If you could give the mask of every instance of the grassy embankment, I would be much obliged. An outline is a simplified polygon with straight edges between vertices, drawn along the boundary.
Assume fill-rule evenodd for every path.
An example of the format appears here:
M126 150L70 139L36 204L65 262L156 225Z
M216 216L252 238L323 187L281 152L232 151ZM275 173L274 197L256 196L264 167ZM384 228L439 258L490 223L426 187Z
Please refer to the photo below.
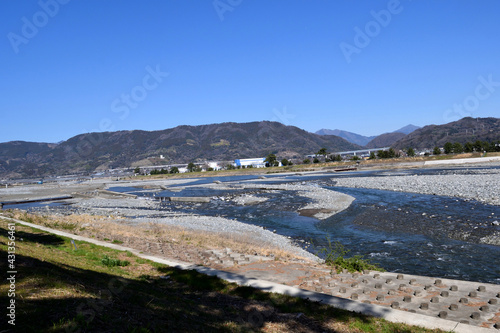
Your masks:
M212 331L221 332L262 331L287 332L431 332L420 328L390 323L383 320L356 314L300 299L263 292L247 287L240 287L217 278L205 276L193 271L183 271L136 257L130 253L118 251L78 241L73 245L69 239L17 224L15 228L16 244L16 325L13 331L26 332L154 332L159 331L194 332ZM3 263L7 262L7 221L0 220L0 252ZM7 296L9 286L3 283L0 288L0 303L6 305L9 300ZM2 329L9 329L5 316L2 320Z
M262 239L255 235L225 232L210 232L202 230L185 229L179 226L151 222L133 223L126 219L112 216L82 215L75 214L66 216L44 215L28 213L20 210L10 210L2 212L5 216L66 232L116 244L126 244L141 251L145 242L170 244L182 251L187 251L194 248L209 250L229 248L238 253L245 254L256 254L264 256L272 256L277 260L286 260L292 258L303 259L303 258L280 248L271 242Z

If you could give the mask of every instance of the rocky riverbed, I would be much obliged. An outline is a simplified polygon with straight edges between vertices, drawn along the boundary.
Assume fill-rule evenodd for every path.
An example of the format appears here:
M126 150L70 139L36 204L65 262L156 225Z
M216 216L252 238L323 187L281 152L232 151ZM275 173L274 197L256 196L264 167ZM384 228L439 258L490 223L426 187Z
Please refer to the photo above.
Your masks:
M403 175L368 177L352 177L335 179L334 186L361 188L366 188L395 191L456 197L474 200L493 205L500 205L500 169L481 169L479 170L459 169L444 172L434 175Z
M113 219L125 219L133 224L151 224L169 226L199 232L217 233L224 237L244 239L261 247L271 247L295 256L317 261L317 257L303 249L303 244L298 245L291 237L285 237L262 227L240 222L235 219L218 216L204 216L195 211L204 205L199 203L160 203L154 196L132 197L110 196L109 192L88 191L87 186L83 186L85 196L67 200L64 206L41 205L30 209L31 211L48 215L52 214L67 215L92 215L103 216ZM200 187L221 190L238 190L239 192L211 198L213 202L221 201L243 206L258 205L267 201L269 193L286 193L286 199L294 201L288 203L290 207L297 209L300 214L306 216L313 216L320 219L329 217L349 207L354 198L350 196L309 184L286 184L276 185L241 183L231 185L211 183ZM121 182L119 187L131 189L135 188L139 193L144 189L153 188L151 196L157 188L163 188L173 185L189 185L190 180L183 184L179 181L171 182L161 180L161 184L150 182ZM29 186L22 188L16 188L8 189L9 194L21 194L29 197L31 188L38 197L42 193L41 186ZM55 186L45 186L52 192ZM297 197L302 199L294 202ZM308 202L303 204L304 200Z

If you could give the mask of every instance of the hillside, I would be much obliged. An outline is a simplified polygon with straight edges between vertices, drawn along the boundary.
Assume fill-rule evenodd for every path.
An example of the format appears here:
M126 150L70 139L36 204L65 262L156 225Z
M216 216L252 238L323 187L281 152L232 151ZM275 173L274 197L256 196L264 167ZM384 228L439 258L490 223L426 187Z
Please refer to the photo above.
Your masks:
M393 148L403 149L410 147L418 149L432 148L436 146L443 147L446 142L458 142L464 144L467 142L475 142L476 140L487 141L496 141L500 140L500 118L475 118L467 117L457 121L442 125L431 125L418 129L394 143Z
M406 134L399 132L393 132L391 133L387 133L380 135L376 137L368 143L366 145L367 148L378 148L389 147L399 140L406 136Z
M316 134L321 135L333 135L338 136L352 143L362 146L364 146L373 139L375 138L375 136L371 136L369 137L354 133L337 129L333 130L327 129L322 129L318 131L317 130Z
M229 161L239 158L262 157L274 152L280 158L295 158L302 159L304 155L314 153L324 146L330 152L357 149L361 148L339 137L330 135L322 136L311 133L293 126L286 126L277 122L264 121L247 123L228 123L194 126L181 126L159 131L125 131L81 134L57 145L42 149L35 143L25 143L27 147L38 147L36 152L14 149L17 143L13 142L2 144L1 149L3 153L0 163L0 175L14 177L26 176L30 177L92 171L105 169L141 165L164 164L213 161ZM159 159L161 154L165 159Z

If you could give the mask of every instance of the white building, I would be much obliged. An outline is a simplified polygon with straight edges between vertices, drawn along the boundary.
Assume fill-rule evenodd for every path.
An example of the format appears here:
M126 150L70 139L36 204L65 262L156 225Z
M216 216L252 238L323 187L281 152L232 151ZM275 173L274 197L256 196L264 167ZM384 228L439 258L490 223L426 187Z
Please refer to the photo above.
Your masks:
M218 164L217 162L208 162L207 164L209 168L212 168L214 170L220 170L221 168Z
M235 164L238 168L238 166L246 167L251 166L257 168L262 168L266 166L265 159L266 158L253 158L251 159L237 159L235 160Z

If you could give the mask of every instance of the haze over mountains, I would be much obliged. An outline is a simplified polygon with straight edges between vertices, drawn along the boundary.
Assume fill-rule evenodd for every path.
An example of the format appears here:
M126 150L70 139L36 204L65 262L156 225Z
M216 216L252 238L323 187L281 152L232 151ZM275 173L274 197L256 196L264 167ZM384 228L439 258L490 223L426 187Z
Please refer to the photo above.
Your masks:
M389 146L400 138L402 136L386 135L393 133L399 133L408 134L420 128L420 127L410 124L390 133L385 133L378 136L366 136L351 132L341 130L337 129L333 130L327 129L322 129L314 133L321 135L334 135L339 136L343 138L352 143L371 148L379 148ZM379 136L383 136L373 143L369 143Z
M17 141L0 143L0 176L12 178L23 177L36 177L77 173L87 173L114 168L129 168L139 166L160 165L195 162L203 163L209 161L231 161L241 158L264 157L273 152L279 158L293 159L297 162L301 162L305 155L314 154L321 148L326 148L329 153L361 149L365 147L378 148L391 146L397 149L428 149L437 146L441 147L447 142L473 142L477 140L493 142L500 141L500 118L464 118L458 121L443 125L431 125L416 129L416 126L410 125L391 133L386 133L370 139L365 145L350 142L340 135L359 142L360 135L343 131L322 130L321 133L338 133L339 135L322 135L308 132L296 127L268 121L245 123L226 123L195 126L180 126L159 131L143 131L139 130L81 134L57 144Z

